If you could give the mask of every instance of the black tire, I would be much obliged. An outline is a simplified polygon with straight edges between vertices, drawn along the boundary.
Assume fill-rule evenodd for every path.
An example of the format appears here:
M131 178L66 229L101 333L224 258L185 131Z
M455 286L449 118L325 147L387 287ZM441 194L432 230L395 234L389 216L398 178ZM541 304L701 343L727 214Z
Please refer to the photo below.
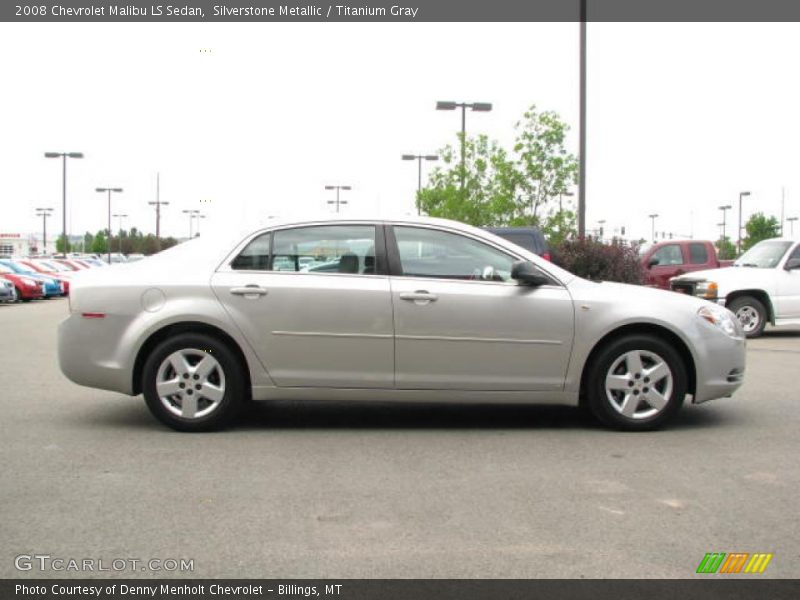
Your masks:
M197 432L219 430L230 424L239 412L246 396L244 367L228 346L217 339L206 334L184 333L172 337L159 344L149 355L144 365L142 375L142 388L147 406L155 417L164 424L178 431ZM215 359L222 374L215 372L212 377L224 377L224 394L214 410L206 415L190 418L175 414L162 400L156 390L157 379L162 365L169 356L177 351L199 350L192 355L202 360L203 353L208 354ZM201 409L201 402L212 403L201 394L191 389L195 384L190 382L187 389L183 389L176 395L168 397L167 403L175 410L179 410L186 395L196 393L197 406ZM191 376L185 381L192 382ZM180 380L176 373L176 382Z
M749 296L741 296L734 299L727 308L734 313L741 323L747 338L756 338L762 335L768 320L768 313L763 303L755 297ZM752 323L752 319L747 317L752 316L754 311L757 315L758 322L753 325L749 326L745 323ZM740 316L740 311L748 311Z
M609 427L627 431L645 431L660 428L672 418L680 408L688 388L688 378L685 363L673 345L656 336L647 334L631 334L616 339L610 342L594 355L586 381L586 398L588 407L592 413L600 422ZM649 360L650 355L655 355L663 360L669 368L672 378L672 388L666 403L660 410L651 416L647 416L647 411L654 408L645 401L637 404L642 410L639 418L632 418L621 413L609 397L610 394L620 402L624 392L618 396L606 391L606 377L615 363L630 351L644 351L644 360ZM663 379L651 384L642 378L634 380L634 385L630 388L637 392L636 399L643 391L649 391L648 385L663 386L667 383ZM658 391L666 391L666 387Z

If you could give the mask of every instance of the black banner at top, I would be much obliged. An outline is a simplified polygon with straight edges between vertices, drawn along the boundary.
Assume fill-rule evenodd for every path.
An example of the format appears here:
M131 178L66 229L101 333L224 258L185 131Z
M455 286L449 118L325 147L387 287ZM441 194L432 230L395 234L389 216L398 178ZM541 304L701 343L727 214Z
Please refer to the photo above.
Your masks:
M585 4L585 20L597 22L676 21L800 21L800 3L789 0L393 0L359 0L352 2L337 0L295 2L275 0L177 0L170 2L155 0L5 0L0 3L0 21L15 22L318 22L561 22L582 20L582 4Z

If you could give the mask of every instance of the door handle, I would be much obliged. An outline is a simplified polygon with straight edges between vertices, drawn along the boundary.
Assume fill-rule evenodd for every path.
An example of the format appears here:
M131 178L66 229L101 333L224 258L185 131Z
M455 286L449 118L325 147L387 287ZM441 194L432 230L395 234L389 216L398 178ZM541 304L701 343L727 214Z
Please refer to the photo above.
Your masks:
M242 287L234 287L230 289L230 293L234 295L238 295L248 297L258 297L263 296L268 294L268 290L259 286L254 284L252 284Z
M399 295L400 299L413 302L420 305L429 303L437 300L438 296L423 290L419 290L414 292L404 292Z

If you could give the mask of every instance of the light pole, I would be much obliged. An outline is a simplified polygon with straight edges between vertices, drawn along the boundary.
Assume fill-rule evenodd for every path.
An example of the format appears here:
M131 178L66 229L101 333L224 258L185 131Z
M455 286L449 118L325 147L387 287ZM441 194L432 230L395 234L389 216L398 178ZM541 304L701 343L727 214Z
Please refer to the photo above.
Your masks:
M189 239L191 240L193 236L193 221L194 215L199 214L200 210L189 209L181 211L185 214L189 214Z
M108 264L111 265L111 215L112 217L111 208L111 196L112 192L117 193L123 192L123 188L116 188L108 187L102 188L98 187L95 192L102 193L108 193L108 240L107 244L108 256Z
M748 191L744 191L739 193L739 211L738 232L737 255L741 254L742 236L742 201L743 197L749 196L752 194Z
M119 253L122 254L122 240L121 236L122 230L122 220L129 216L126 214L115 214L112 216L119 219L119 235L118 233L119 241ZM110 244L110 239L109 242Z
M655 244L656 241L655 232L655 219L659 217L659 215L655 213L647 216L651 219L651 236Z
M62 158L62 216L62 233L64 244L64 253L66 257L69 248L66 223L66 170L67 158L81 159L85 156L79 152L45 152L44 155L47 158Z
M205 219L206 215L203 214L198 211L198 212L195 216L197 223L197 229L195 235L197 237L199 237L200 233L200 219Z
M347 185L326 185L324 190L336 190L336 200L331 200L327 201L327 204L335 204L337 214L339 213L341 204L345 204L349 203L345 200L340 200L340 190L352 190L351 186Z
M152 202L148 202L149 205L156 205L156 240L158 249L160 250L160 210L161 206L169 205L169 202L164 202L160 201L160 172L157 175L157 180L156 201Z
M583 239L585 235L586 196L587 182L587 145L586 141L587 117L587 20L588 16L587 5L587 0L580 0L580 17L579 50L580 55L579 66L579 165L578 212L577 216L578 226L578 239Z
M50 217L53 210L52 208L36 208L36 215L42 217L43 231L43 246L42 250L40 254L46 254L47 242L47 232L46 219Z
M417 214L419 215L421 211L419 199L419 194L421 191L422 169L422 160L433 161L437 161L439 157L437 155L403 154L401 158L405 161L418 160L418 185L416 202Z
M798 217L794 216L796 217L788 217L787 216L786 221L790 223L790 236L793 236L793 223L798 220Z
M722 226L722 238L724 242L726 235L726 214L727 210L733 209L731 205L722 205L717 208L722 211L723 215L723 219L721 224Z
M462 112L461 119L461 193L464 194L465 180L465 152L466 130L466 109L469 108L474 112L488 112L492 110L492 104L484 102L464 103L449 101L437 101L436 106L436 110L454 110L460 107Z

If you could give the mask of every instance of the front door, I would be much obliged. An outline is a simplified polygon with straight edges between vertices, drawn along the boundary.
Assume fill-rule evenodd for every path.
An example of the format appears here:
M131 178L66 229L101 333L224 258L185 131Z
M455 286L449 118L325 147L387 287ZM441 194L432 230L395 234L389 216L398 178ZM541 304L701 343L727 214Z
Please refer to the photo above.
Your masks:
M572 300L567 290L559 285L547 285L535 288L521 285L510 279L511 266L516 259L502 250L460 233L433 228L396 225L393 229L396 245L392 242L399 273L391 281L395 323L396 351L396 386L402 389L519 390L549 391L562 389L573 340L574 320Z

